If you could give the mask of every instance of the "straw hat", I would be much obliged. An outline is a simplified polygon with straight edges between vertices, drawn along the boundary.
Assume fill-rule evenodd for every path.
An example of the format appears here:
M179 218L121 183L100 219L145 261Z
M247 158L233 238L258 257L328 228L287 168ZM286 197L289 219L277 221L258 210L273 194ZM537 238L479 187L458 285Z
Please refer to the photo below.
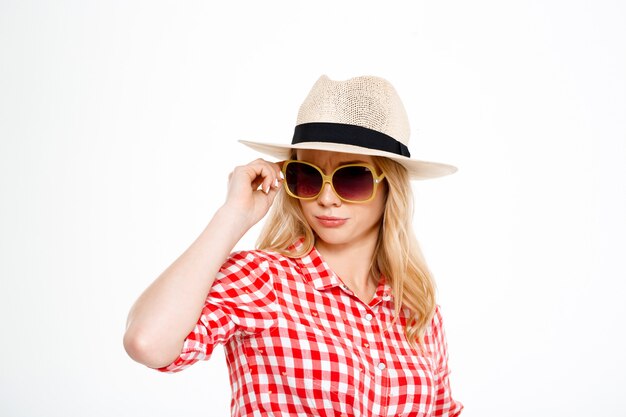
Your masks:
M398 162L407 168L411 179L425 179L438 177L454 173L458 169L451 165L412 159L408 147L410 132L408 118L403 105L395 89L387 80L372 76L361 76L342 81L334 81L323 75L317 81L300 107L291 144L274 144L239 140L245 145L262 153L270 155L282 160L290 158L291 149L308 149L387 157Z

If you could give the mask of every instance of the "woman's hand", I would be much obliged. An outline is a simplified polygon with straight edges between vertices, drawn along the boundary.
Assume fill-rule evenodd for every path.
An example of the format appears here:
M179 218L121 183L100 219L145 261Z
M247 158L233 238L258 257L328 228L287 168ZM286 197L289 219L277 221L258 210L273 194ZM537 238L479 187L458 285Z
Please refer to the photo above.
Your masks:
M226 201L223 207L240 214L247 227L251 227L263 218L270 208L283 181L280 163L274 163L266 161L262 159L257 159L245 165L236 167L229 176L228 191Z

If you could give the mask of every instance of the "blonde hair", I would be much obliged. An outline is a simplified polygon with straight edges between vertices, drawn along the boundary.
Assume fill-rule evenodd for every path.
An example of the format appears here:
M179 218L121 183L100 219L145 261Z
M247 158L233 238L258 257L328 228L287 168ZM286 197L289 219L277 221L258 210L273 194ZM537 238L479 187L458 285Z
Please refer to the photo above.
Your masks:
M424 259L413 231L413 195L407 171L403 166L393 160L382 157L373 157L374 163L385 175L387 183L387 193L385 207L371 269L373 276L384 275L392 289L394 297L394 314L396 320L402 309L407 309L408 313L405 329L406 339L413 344L423 342L423 336L435 312L435 286L434 281ZM301 257L309 253L315 242L315 235L302 213L298 199L290 197L282 190L277 196L256 245L258 249L275 251L290 257ZM303 244L294 250L293 243L297 238L303 238Z

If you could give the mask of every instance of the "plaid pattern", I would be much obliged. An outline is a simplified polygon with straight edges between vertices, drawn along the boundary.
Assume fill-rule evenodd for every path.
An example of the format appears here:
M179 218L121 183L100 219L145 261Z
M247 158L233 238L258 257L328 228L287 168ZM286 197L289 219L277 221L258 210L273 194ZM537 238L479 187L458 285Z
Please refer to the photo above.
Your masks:
M425 337L426 354L411 348L402 331L406 320L404 314L393 324L393 300L390 287L382 278L372 302L366 304L359 300L328 267L314 247L307 256L297 259L262 251L234 252L222 267L208 296L199 321L186 340L180 358L159 371L177 372L199 360L208 359L217 343L224 344L232 388L231 416L458 416L464 406L451 399L447 363L447 348L439 306Z

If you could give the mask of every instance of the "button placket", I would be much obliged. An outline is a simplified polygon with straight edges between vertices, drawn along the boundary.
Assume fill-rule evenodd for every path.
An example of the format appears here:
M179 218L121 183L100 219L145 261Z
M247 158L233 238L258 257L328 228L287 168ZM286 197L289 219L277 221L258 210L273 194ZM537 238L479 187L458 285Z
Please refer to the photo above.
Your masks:
M372 376L377 379L383 376L382 372L386 365L384 356L382 356L383 352L380 351L380 338L378 322L375 318L373 311L368 309L362 317L363 322L365 326L365 337L361 344L367 355L371 368L373 372Z
M366 323L371 325L373 323L371 323L373 319L373 315L369 313L366 313L364 317L364 319ZM362 345L363 347L369 349L370 347L370 342L371 341L367 340L362 343Z
M363 346L366 348L370 348L370 345L373 349L376 345L376 340L374 335L376 331L377 324L372 314L368 312L363 317L365 325L369 325L370 332L368 332L369 336L365 342L364 340Z

